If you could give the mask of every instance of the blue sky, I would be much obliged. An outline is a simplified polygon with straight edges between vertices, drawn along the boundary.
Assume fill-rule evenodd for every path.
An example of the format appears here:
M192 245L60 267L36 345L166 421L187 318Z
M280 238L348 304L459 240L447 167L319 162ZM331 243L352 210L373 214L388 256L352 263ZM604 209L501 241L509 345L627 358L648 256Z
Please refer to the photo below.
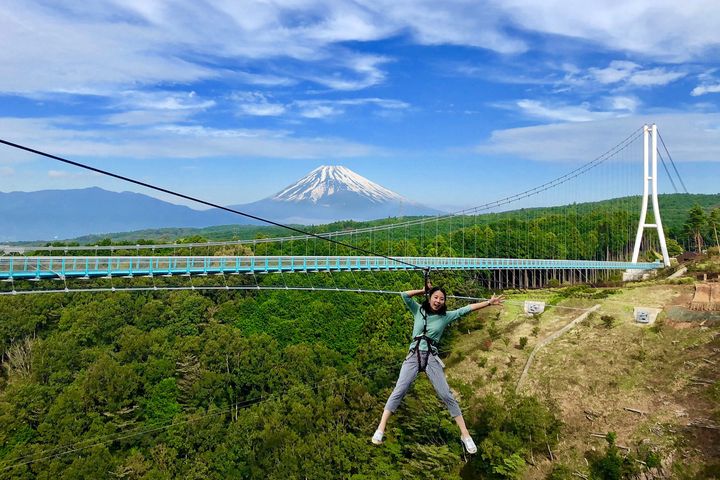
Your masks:
M720 9L715 1L522 1L285 0L268 2L115 0L94 2L3 0L0 23L0 137L224 204L247 203L273 194L319 165L340 164L409 198L446 209L477 205L537 185L596 157L646 122L656 122L691 193L720 193ZM0 191L77 188L95 185L118 191L136 188L0 147Z

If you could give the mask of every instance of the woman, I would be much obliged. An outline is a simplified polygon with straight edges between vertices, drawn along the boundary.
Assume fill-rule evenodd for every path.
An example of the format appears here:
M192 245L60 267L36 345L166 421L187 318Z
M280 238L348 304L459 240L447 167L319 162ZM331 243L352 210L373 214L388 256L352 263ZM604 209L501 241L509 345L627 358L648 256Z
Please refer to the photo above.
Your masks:
M468 453L477 453L477 448L467 429L457 401L451 392L443 371L444 365L437 355L437 346L444 330L448 324L473 311L492 305L499 305L504 301L502 296L493 296L488 300L468 305L456 310L447 311L445 306L446 294L441 287L433 287L428 281L426 289L408 291L401 294L404 302L414 317L413 338L409 352L404 361L395 387L387 401L380 423L372 439L373 444L381 444L388 419L397 408L420 371L425 371L438 395L447 407L460 429L462 442ZM421 306L410 297L423 294L427 291L428 296Z

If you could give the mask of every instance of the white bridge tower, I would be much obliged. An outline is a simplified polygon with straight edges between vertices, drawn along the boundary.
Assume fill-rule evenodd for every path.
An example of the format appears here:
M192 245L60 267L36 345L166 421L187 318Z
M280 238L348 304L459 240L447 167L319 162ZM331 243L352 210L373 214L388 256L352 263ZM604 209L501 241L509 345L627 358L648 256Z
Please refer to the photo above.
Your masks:
M657 126L654 124L650 126L646 125L643 128L643 156L644 160L643 189L643 195L641 211L636 238L633 251L632 262L637 264L643 232L645 228L655 228L658 234L664 266L669 266L670 262L663 228L661 218L657 193L657 179L658 175L657 164ZM651 189L653 213L655 223L650 224L646 223L648 203L649 191Z

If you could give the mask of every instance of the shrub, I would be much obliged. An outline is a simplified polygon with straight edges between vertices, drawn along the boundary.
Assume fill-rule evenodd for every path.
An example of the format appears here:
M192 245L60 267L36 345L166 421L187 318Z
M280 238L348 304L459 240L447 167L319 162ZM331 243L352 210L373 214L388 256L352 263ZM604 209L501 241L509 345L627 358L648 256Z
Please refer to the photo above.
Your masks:
M573 476L573 471L568 467L562 464L555 464L552 469L550 473L546 476L546 480L574 480L576 477Z
M500 338L501 334L500 330L497 326L496 322L491 320L488 324L487 329L488 334L491 340L497 340Z
M658 318L653 324L650 328L650 331L657 334L657 333L661 333L663 329L665 326L665 319L663 318Z
M647 351L643 348L642 348L635 353L631 355L632 356L630 357L639 362L642 362L646 360L647 356Z
M640 472L635 459L621 455L619 450L615 443L617 435L613 432L609 432L606 437L607 444L606 453L602 456L592 451L590 455L590 464L591 478L596 478L602 480L620 480L625 478L629 478Z
M526 337L521 337L519 340L519 349L523 349L527 346L528 340L528 338Z
M609 329L612 328L615 324L616 320L614 316L610 315L601 315L601 320L604 326Z
M479 452L462 472L462 478L491 478L514 479L523 478L526 462L531 452L537 455L546 454L548 446L552 448L556 443L561 423L549 408L534 398L509 393L501 398L491 394L479 399L479 409L473 408L473 415L469 418L471 429L476 432L479 441L478 446Z

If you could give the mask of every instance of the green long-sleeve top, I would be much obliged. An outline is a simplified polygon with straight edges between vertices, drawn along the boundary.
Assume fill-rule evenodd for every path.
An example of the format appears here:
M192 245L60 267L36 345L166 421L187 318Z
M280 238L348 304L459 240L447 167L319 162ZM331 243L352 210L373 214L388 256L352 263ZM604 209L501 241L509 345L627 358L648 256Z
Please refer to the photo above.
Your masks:
M470 305L468 305L455 310L447 311L445 315L431 314L427 314L427 330L426 335L438 343L447 325L472 311ZM413 338L423 334L423 329L424 321L420 305L404 292L401 295L404 302L414 317ZM426 340L421 340L419 349L425 351L429 349ZM410 345L411 350L415 344L415 340Z

